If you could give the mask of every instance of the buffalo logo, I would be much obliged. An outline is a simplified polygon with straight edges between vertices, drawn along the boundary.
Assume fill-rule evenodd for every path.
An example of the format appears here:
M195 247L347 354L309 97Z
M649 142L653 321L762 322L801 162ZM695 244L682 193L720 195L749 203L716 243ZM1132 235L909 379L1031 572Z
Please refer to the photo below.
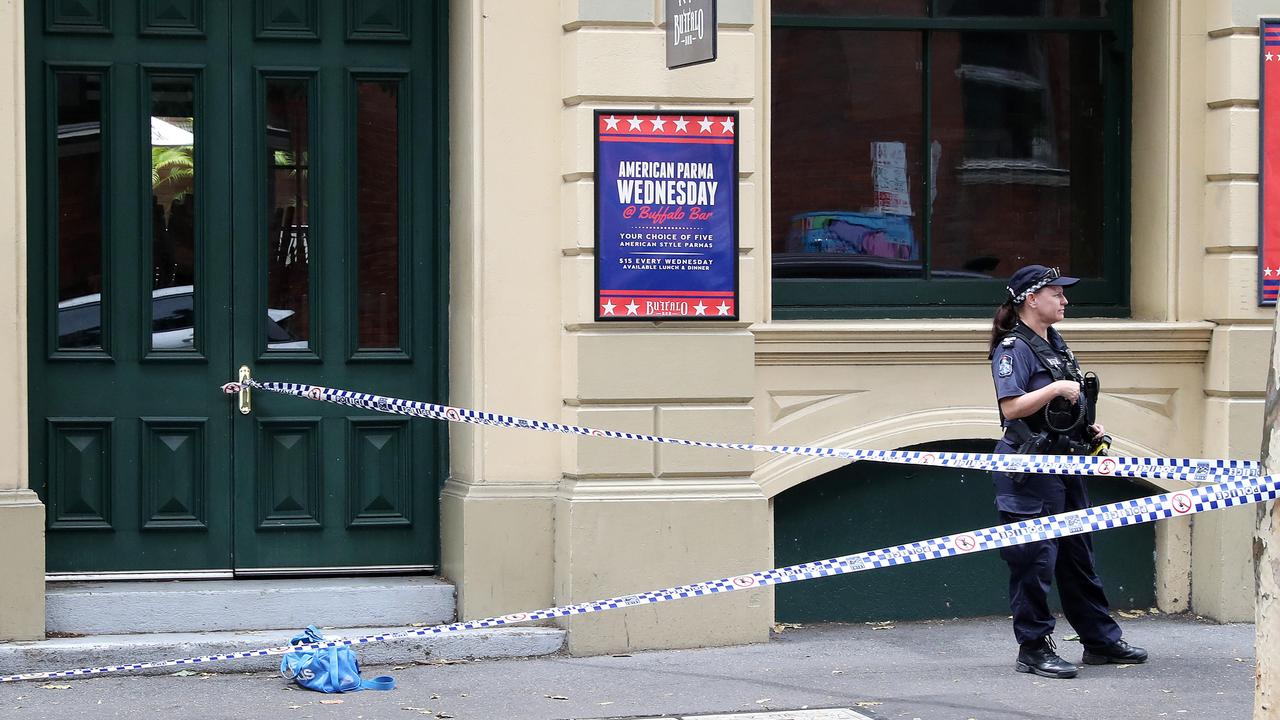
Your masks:
M753 576L748 575L744 576L740 576L732 578L731 583L739 588L746 588L751 587L757 584L757 579Z
M966 553L973 551L976 547L977 543L974 537L968 534L964 534L953 538L953 544L958 551Z
M1182 493L1177 493L1172 496L1171 501L1172 508L1174 512L1180 515L1188 513L1192 508L1192 501L1189 495Z
M322 389L318 387L312 387L307 391L306 396L313 400L318 400L322 399L323 393Z
M1110 458L1105 458L1099 463L1098 472L1103 475L1109 475L1114 472L1116 465L1114 460Z

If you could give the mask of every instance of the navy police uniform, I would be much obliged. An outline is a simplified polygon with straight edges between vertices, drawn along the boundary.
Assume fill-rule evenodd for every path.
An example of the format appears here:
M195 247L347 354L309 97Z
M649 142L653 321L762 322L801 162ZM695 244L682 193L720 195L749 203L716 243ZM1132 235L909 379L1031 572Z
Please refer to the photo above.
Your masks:
M1107 598L1094 568L1094 557L1090 535L1084 534L1003 548L999 552L1010 568L1009 598L1017 642L1030 643L1051 634L1056 624L1048 604L1048 590L1056 578L1063 611L1086 648L1110 646L1121 639L1121 629L1110 616ZM1056 330L1048 327L1048 343L1020 324L997 345L990 362L998 400L1018 396L1040 389L1059 379L1080 379L1080 371L1073 355ZM1083 477L1036 474L993 473L997 505L1003 524L1085 508L1090 506ZM1039 411L1027 420L1001 420L1006 432L993 451L998 454L1016 453L1031 434L1027 430L1038 431ZM1058 446L1048 448L1048 453L1068 453L1072 450L1061 445L1066 439L1058 438ZM1088 402L1082 392L1079 403Z

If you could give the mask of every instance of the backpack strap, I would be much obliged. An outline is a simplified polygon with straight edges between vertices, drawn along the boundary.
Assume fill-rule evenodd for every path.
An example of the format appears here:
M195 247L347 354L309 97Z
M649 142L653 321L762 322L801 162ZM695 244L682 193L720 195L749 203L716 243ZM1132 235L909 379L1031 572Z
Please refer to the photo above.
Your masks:
M361 680L361 685L360 689L365 690L372 690L387 691L395 688L395 681L392 677L384 675L367 680Z

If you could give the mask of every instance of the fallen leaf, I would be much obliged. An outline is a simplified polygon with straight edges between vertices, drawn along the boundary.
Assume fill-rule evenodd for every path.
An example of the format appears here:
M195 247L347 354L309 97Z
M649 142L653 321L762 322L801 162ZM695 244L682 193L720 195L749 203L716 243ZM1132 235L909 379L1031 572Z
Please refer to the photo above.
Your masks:
M180 677L184 677L193 676L198 673L188 670L184 669L170 674L173 676Z
M1080 639L1078 634L1073 634L1063 638L1064 641L1073 642L1079 642Z
M432 693L430 697L430 699L440 699L440 695L436 693Z
M320 704L331 705L342 704L345 702L340 699L327 699L322 701L321 699Z
M288 709L297 710L295 709L300 709L304 706L294 704L296 705L291 705L287 706Z
M545 695L544 697L554 700L568 700L569 698L565 696L559 695Z
M447 720L456 717L452 715L444 712L440 712L435 716L443 720Z
M833 670L831 674L835 675L844 674L844 670Z
M614 704L614 701L606 701L598 703L598 705L603 706Z
M41 689L62 690L71 689L72 686L68 684L61 684L47 683L47 684L39 686Z
M860 701L855 703L859 707L868 708L878 706L884 703L877 701Z
M1173 690L1169 689L1160 689L1161 692L1166 693L1173 693Z
M200 675L200 679L208 679L214 677L215 673L206 672L202 672Z
M771 698L763 698L756 701L755 700L756 704L763 704L771 701Z
M1137 608L1136 610L1120 610L1116 613L1121 617L1127 619L1133 619L1145 616L1146 612Z

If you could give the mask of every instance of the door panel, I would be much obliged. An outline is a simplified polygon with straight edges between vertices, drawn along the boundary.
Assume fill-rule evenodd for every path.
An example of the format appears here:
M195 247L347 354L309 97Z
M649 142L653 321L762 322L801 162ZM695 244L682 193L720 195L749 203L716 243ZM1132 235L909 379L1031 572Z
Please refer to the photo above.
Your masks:
M229 204L230 167L214 148L228 146L229 123L217 118L230 90L228 19L213 3L49 2L27 7L29 342L31 482L48 504L47 565L49 572L231 570L231 407L209 389L224 381L231 363L229 249L222 241L231 231L222 211Z
M207 570L224 573L385 566L426 569L437 562L436 513L444 430L427 424L373 418L290 398L256 396L248 417L216 389L246 363L258 376L438 399L440 330L436 199L443 95L438 90L444 3L344 0L120 0L100 2L28 1L29 355L32 484L48 504L48 570L54 574Z
M255 159L235 167L234 206L256 210L235 215L235 297L255 300L236 304L236 327L259 325L254 333L236 333L236 357L247 358L254 375L410 397L434 396L438 317L429 301L438 291L431 250L435 224L436 147L433 28L439 20L434 3L350 2L272 3L233 33L233 55L248 65L233 78L236 156ZM376 417L341 407L258 393L254 398L254 422L235 421L236 515L258 517L259 522L236 524L237 571L359 566L410 567L435 563L437 467L443 428ZM289 339L276 341L261 320L277 316Z

